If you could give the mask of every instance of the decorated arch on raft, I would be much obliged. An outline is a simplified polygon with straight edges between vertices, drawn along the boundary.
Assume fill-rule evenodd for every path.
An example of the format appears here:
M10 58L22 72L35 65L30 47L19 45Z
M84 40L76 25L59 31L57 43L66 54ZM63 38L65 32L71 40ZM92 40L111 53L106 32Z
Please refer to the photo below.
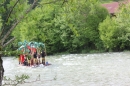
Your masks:
M19 49L18 47L17 51L19 52L20 50L21 54L19 56L19 64L23 64L23 63L25 60L25 56L29 55L30 54L37 53L35 52L39 53L43 50L46 52L45 44L41 42L31 41L29 42L25 40L24 42L18 42ZM33 62L32 63L33 65Z

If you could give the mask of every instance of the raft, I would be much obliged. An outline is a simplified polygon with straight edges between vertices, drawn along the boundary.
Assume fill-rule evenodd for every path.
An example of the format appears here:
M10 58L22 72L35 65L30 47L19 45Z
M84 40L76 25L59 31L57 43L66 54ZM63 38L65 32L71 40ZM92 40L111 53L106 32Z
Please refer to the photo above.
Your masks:
M24 66L33 66L34 65L33 59L30 60L31 63L29 65L25 65L25 62L26 61L24 56L26 55L22 54L19 56L19 64ZM51 65L50 63L47 62L45 62L44 66L48 66ZM27 62L26 64L28 64ZM28 61L27 61L28 62ZM40 65L40 64L39 65ZM38 66L38 65L37 65Z

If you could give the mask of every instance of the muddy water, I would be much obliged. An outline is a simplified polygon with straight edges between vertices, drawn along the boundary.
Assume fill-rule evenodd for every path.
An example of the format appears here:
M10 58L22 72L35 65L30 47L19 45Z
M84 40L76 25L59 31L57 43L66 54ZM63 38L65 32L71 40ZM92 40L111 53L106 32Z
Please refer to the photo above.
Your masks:
M18 60L13 58L14 57L3 57L3 59L4 63L3 63L5 70L5 76L9 77L14 78L15 75L26 74L30 76L30 79L27 81L35 81L38 77L40 74L40 81L22 84L23 85L17 85L20 86L62 86L130 86L130 52L118 52L116 53L110 53L92 54L77 54L61 55L51 56L47 56L47 61L52 64L52 65L44 67L43 66L41 67L34 68L22 66L18 65Z

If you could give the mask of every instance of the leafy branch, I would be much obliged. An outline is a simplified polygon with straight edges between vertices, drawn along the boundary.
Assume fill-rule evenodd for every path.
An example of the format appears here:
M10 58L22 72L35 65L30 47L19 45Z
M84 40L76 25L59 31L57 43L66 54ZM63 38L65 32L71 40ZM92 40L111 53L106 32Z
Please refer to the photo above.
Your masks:
M24 19L27 14L31 11L35 4L38 0L34 0L33 4L25 11L25 14L20 17L12 26L8 31L6 34L7 35L3 35L5 36L2 38L2 47L3 45L3 44L6 39L17 25ZM12 42L12 41L11 40L11 42ZM5 46L4 45L4 47L5 47Z
M3 80L3 82L4 82L2 86L11 86L9 85L14 86L16 86L20 84L29 83L33 83L39 81L41 81L40 76L39 74L36 79L32 81L25 81L30 78L28 75L23 74L20 76L16 75L15 78L15 79L8 78L5 76ZM45 80L48 81L56 80L56 76L51 80ZM43 81L42 80L42 82L43 82Z

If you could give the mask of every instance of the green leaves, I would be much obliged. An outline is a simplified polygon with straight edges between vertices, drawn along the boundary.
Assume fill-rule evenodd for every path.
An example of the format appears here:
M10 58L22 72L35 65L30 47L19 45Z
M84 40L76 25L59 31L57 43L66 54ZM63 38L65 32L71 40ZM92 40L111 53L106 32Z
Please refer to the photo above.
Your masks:
M100 22L101 22L105 19L108 14L108 13L104 8L100 7L97 1L92 1L80 0L82 1L75 0L71 0L73 1L69 1L61 6L60 2L50 4L42 5L42 4L47 2L45 1L41 1L40 6L40 7L34 9L20 25L18 25L16 29L13 33L13 35L17 37L17 40L21 40L22 41L25 39L29 41L35 41L42 42L46 43L47 47L49 53L62 52L62 51L77 52L81 52L82 49L99 49L100 43L102 46L99 36L98 26Z
M128 9L130 5L123 5L120 9L120 11L115 15L117 15L116 18L105 18L107 19L102 22L104 23L101 23L99 27L100 35L101 38L103 42L106 49L111 50L121 50L128 49L129 45L130 46L129 42L130 42L129 38L130 36L130 27L129 29L130 25L127 23L130 21L130 17L128 13L130 10L130 9Z
M99 28L101 40L103 41L104 45L107 49L112 49L115 44L114 43L115 38L114 37L116 30L116 25L114 20L113 20L109 17L108 17L103 21L104 22L100 24Z

